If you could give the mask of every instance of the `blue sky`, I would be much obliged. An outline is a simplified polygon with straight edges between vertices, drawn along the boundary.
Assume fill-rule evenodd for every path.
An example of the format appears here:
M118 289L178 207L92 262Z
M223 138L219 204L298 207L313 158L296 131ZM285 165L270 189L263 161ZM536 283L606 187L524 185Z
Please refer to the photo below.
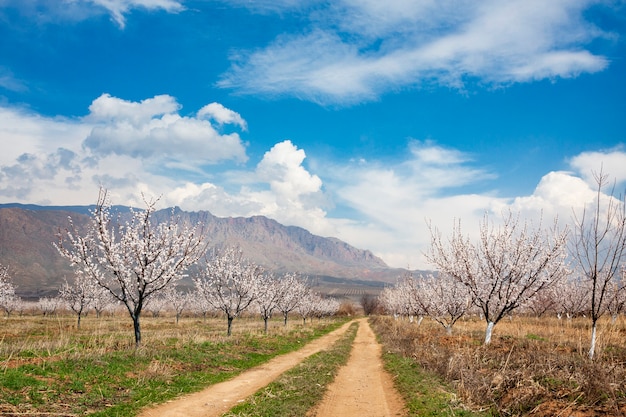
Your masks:
M564 222L592 198L593 172L601 168L623 187L626 183L626 2L618 0L421 0L338 0L333 2L307 0L0 0L0 201L55 205L95 203L99 186L110 188L114 204L140 204L140 192L161 197L162 207L177 205L187 210L208 210L219 217L265 215L287 225L298 225L320 235L337 237L359 248L370 249L392 266L426 268L423 255L429 244L428 220L445 232L458 218L471 235L486 211L496 216L510 208L532 218L558 216Z

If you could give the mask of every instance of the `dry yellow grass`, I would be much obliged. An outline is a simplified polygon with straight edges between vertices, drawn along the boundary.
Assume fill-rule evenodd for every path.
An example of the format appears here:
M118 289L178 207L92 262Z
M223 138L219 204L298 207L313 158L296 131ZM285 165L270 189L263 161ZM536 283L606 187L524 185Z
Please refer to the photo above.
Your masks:
M603 319L599 327L597 355L593 362L586 359L591 331L589 321L583 317L570 320L548 317L515 317L501 321L496 325L491 346L482 345L486 324L477 318L469 318L456 323L453 335L448 336L440 325L426 319L420 326L405 320L395 320L389 317L380 317L376 327L389 349L415 359L423 368L444 378L453 385L466 404L479 409L487 409L496 415L533 415L542 416L563 415L570 416L599 415L626 415L626 321L622 316L614 324L610 318Z

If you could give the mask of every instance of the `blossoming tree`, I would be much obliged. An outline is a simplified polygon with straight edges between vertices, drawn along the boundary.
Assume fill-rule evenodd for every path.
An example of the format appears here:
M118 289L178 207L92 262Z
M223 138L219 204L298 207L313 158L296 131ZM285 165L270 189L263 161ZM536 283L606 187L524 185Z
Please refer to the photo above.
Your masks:
M202 274L194 278L195 287L199 293L203 295L208 303L214 308L223 312L227 318L227 333L230 337L232 330L232 322L237 317L254 302L258 295L258 288L260 277L265 273L261 267L247 260L239 248L227 247L208 261Z
M184 277L188 267L194 263L203 255L206 248L202 235L197 232L195 227L182 225L178 218L173 216L167 221L155 223L153 217L158 199L144 199L146 208L142 210L131 209L130 220L122 221L121 217L113 215L107 191L101 188L96 206L92 211L91 224L86 234L82 235L76 230L70 218L70 227L58 235L59 240L56 246L62 256L68 259L77 270L108 290L112 296L125 306L133 322L136 347L141 344L140 317L146 302L157 294Z
M574 216L574 231L571 246L571 252L583 279L589 287L590 316L592 325L590 348L588 352L588 357L593 360L596 344L597 324L600 317L606 313L610 305L626 288L620 278L620 267L626 256L626 201L614 197L613 188L609 194L605 194L604 190L608 184L608 176L601 171L594 174L597 187L594 200L580 214Z
M559 231L555 222L552 233L544 234L540 227L534 229L527 223L520 223L519 218L510 212L504 216L502 224L496 226L486 215L480 225L478 242L474 242L468 237L462 234L460 221L456 222L451 236L447 241L443 240L439 231L429 225L431 232L431 246L426 258L441 271L468 287L475 304L482 312L487 323L484 344L490 344L493 328L499 321L540 292L562 279L568 272L565 262L567 238L567 230Z

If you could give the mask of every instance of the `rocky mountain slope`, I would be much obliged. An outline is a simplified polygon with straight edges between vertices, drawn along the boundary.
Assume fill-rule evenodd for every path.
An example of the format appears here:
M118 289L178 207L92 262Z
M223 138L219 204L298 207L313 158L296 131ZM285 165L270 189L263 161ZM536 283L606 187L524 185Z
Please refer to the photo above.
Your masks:
M286 226L262 216L247 218L219 218L206 211L196 212L185 212L175 208L173 213L189 224L200 224L212 247L235 245L241 247L246 257L268 269L278 272L299 272L315 279L344 284L350 282L379 286L387 282L393 282L402 274L401 270L390 268L380 259L367 250L358 249L338 239L317 236L300 227ZM88 207L46 207L27 205L0 205L0 264L9 266L12 279L21 294L32 297L54 293L66 277L71 280L73 272L66 261L57 252L52 243L57 241L57 233L68 226L68 216L78 228L85 228L89 222ZM172 215L172 209L155 212L155 220L162 219Z

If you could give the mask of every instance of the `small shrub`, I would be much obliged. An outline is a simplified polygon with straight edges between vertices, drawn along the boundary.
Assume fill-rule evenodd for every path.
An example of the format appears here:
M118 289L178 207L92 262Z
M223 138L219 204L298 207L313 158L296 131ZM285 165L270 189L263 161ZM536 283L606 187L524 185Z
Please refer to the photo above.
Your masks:
M353 317L358 314L357 313L357 309L355 305L351 302L349 301L345 301L340 304L340 305L336 313L337 316L348 317Z

